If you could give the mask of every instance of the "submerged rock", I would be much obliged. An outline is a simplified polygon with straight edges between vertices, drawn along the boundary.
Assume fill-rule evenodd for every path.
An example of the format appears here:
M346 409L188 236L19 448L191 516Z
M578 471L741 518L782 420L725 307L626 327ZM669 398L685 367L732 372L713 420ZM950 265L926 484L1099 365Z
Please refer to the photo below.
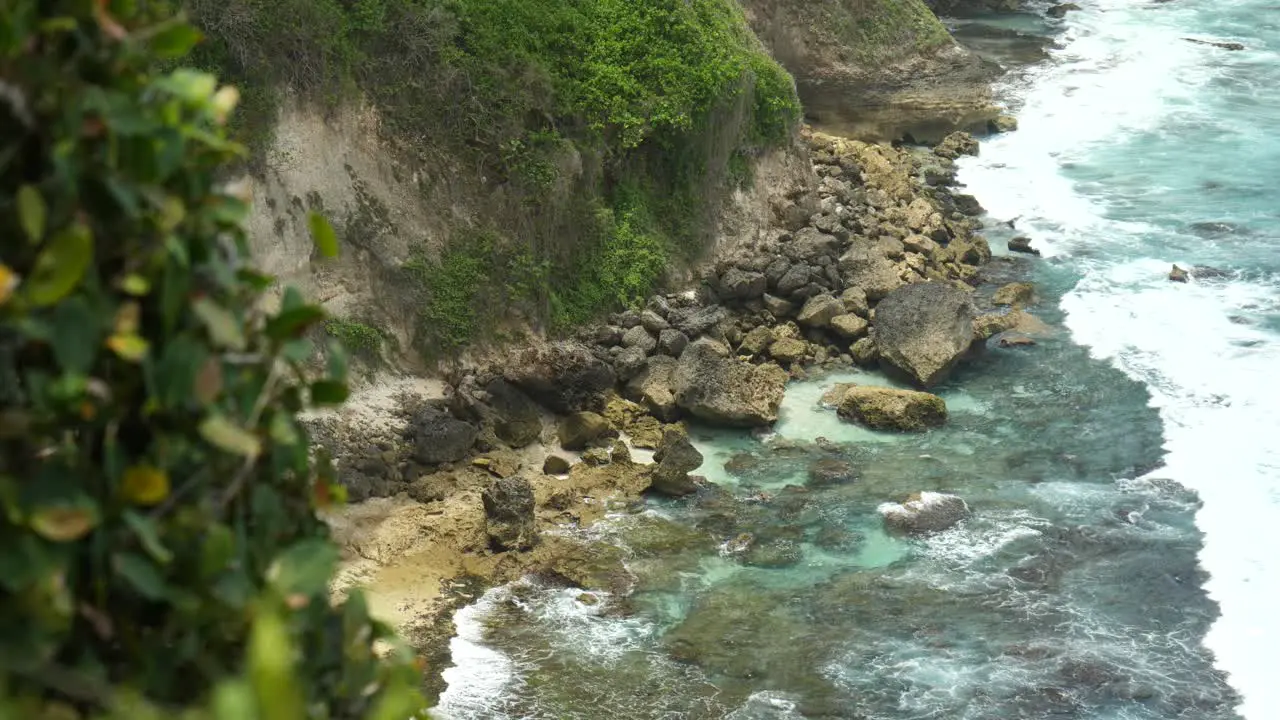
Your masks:
M851 462L837 458L821 458L811 463L808 468L808 480L807 484L818 487L844 484L858 480L857 470Z
M972 344L975 312L968 294L952 286L935 282L908 285L891 293L876 307L874 340L880 358L903 372L922 387L929 387L944 379L954 365Z
M824 396L823 401L836 405L840 417L877 430L922 431L945 423L948 416L945 403L940 397L928 393L890 388L855 385L838 385Z
M970 514L970 509L963 499L954 495L932 492L920 492L911 494L903 503L885 503L878 508L887 528L893 531L909 533L925 533L942 531L955 525Z
M771 364L755 365L728 357L728 349L714 341L705 338L692 343L681 357L673 373L671 385L677 405L694 416L711 424L735 427L750 427L773 424L777 420L779 407L783 398L787 375L780 367Z
M1018 236L1008 241L1008 247L1009 251L1039 256L1041 251L1032 247L1030 238L1023 236Z
M1004 305L1018 307L1029 304L1033 301L1035 294L1035 286L1028 282L1014 282L1001 287L992 295L992 303L998 305Z
M534 513L535 504L533 490L528 480L522 477L508 477L494 482L481 493L490 543L498 550L521 550L533 547L538 542Z

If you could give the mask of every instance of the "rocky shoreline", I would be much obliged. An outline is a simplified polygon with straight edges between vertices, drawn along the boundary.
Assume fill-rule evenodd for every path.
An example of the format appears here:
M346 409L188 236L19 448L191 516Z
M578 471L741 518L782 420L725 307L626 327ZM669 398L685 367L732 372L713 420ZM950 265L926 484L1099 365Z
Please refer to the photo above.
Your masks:
M973 295L993 257L975 219L981 206L955 188L955 158L979 151L977 141L962 132L949 135L932 150L873 145L805 131L818 189L775 211L775 224L756 241L722 249L688 290L652 297L643 309L623 311L570 339L513 350L507 362L456 374L440 384L421 383L388 389L378 405L312 419L313 434L332 454L354 504L330 520L348 560L335 592L364 585L376 612L397 625L428 660L431 692L443 689L439 674L447 665L452 612L486 588L535 573L583 590L626 591L627 580L620 556L558 530L586 526L650 493L677 496L715 490L694 474L703 459L687 438L688 423L749 429L774 424L789 380L849 367L878 368L919 388L915 391L840 386L828 394L842 419L880 430L919 431L946 421L945 403L925 392L992 337L1001 348L1031 344L1042 325L1022 309L1033 301L1035 289L1025 283L1006 285L979 304ZM925 533L958 521L968 511L961 499L927 493L881 508L890 529Z

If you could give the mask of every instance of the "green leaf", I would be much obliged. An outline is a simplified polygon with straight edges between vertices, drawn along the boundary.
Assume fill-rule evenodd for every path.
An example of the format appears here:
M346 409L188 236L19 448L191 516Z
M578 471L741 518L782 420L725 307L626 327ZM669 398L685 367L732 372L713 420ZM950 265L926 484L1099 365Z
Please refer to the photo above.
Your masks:
M211 444L226 452L249 458L256 458L261 452L261 442L256 436L237 426L224 416L220 415L210 415L199 425L199 431L202 437Z
M52 313L50 341L55 358L65 373L87 374L92 367L97 353L101 335L101 318L83 297L73 297L57 305Z
M297 444L300 439L300 437L290 417L285 413L278 412L273 415L270 426L270 434L273 440L279 445L290 446Z
M217 81L215 76L186 68L179 68L167 76L160 78L154 83L156 87L190 103L195 103L208 100L217 87Z
M185 56L203 37L201 33L190 25L183 22L179 22L153 35L150 42L151 49L156 56L162 58L177 58Z
M316 405L337 405L345 402L349 394L349 389L343 381L323 380L314 383L310 386L312 403Z
M295 662L295 650L284 620L278 612L259 612L251 629L248 652L248 671L262 717L272 720L303 720L305 716L304 701L294 673Z
M201 577L207 580L225 571L235 557L235 540L232 531L223 524L213 524L205 530L201 546L200 571Z
M29 525L39 536L54 542L73 542L85 536L98 525L99 517L95 508L87 504L83 503L75 506L58 505L41 508L30 514Z
M41 194L34 186L24 185L19 188L17 196L19 219L21 225L30 243L37 243L43 239L45 232L47 220L47 207Z
M150 282L143 276L135 273L127 276L122 280L120 286L122 290L128 294L138 297L144 296L150 292Z
M281 355L287 360L297 363L301 363L307 361L315 351L315 343L305 337L286 341L281 347Z
M32 273L23 285L27 301L36 306L48 306L60 300L76 288L93 261L93 238L88 226L77 224L58 233L37 257Z
M267 578L285 596L298 594L310 597L326 592L330 580L339 559L339 552L336 546L331 542L319 539L308 539L294 544L275 559L268 571Z
M228 310L218 305L205 296L196 300L192 307L193 311L205 326L215 344L238 351L242 351L246 348L247 342L240 321Z
M221 682L215 689L212 696L213 716L214 720L259 720L251 686L245 680L236 680Z
M130 553L122 553L113 556L113 563L116 573L129 583L140 595L149 599L156 600L164 599L169 593L164 578L155 565L148 560L138 555Z
M304 306L289 310L285 310L266 322L265 333L273 339L282 341L295 338L301 334L307 329L326 318L325 312L317 306Z
M123 517L126 523L138 538L146 552L161 565L165 565L172 561L174 555L163 544L160 539L158 529L153 519L131 510L124 510Z
M337 237L331 225L323 215L313 211L309 213L308 222L313 241L322 256L330 258L337 257L339 253L339 246Z

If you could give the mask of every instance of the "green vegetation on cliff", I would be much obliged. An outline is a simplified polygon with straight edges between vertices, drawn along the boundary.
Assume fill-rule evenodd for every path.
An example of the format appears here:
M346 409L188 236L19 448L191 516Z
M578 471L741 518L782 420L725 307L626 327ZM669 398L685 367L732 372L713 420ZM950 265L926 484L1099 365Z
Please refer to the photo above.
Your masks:
M389 628L371 618L358 591L339 604L329 594L339 555L317 513L343 495L324 456L315 459L297 413L346 398L344 355L334 347L325 374L310 369L311 332L326 316L290 289L268 311L265 294L274 282L249 268L245 230L250 205L221 182L228 164L245 154L223 131L238 94L209 74L172 67L200 36L189 25L138 11L146 3L79 0L8 0L0 21L0 400L0 717L39 720L302 720L306 718L404 720L420 710L419 674ZM335 254L333 231L317 215L310 220L322 254Z
M761 49L734 0L188 0L187 7L209 37L196 56L244 85L251 110L238 127L247 143L260 151L269 141L280 97L287 90L322 106L362 97L377 107L387 134L408 156L427 163L442 155L463 159L492 182L505 185L504 204L492 208L481 232L465 233L448 243L443 256L416 258L406 270L429 288L418 345L429 347L465 345L512 307L502 293L472 287L496 256L527 258L511 267L534 275L486 275L495 286L536 285L513 305L528 317L564 328L623 302L633 302L654 286L672 260L695 255L728 181L742 180L746 159L789 138L800 112L791 77ZM466 248L468 241L484 236L486 248ZM502 301L475 303L477 293ZM553 288L535 280L553 278Z

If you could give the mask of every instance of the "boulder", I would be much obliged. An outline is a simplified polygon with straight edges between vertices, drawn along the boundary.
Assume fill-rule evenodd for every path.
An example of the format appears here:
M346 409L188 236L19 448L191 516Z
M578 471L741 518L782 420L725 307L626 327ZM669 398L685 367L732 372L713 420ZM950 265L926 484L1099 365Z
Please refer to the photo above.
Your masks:
M540 439L543 427L540 409L534 401L518 389L501 378L496 378L487 384L488 404L494 411L493 422L493 429L499 440L514 448L522 448Z
M639 347L631 347L623 350L614 358L613 365L617 378L625 382L633 378L644 369L648 356L646 351Z
M603 325L596 328L592 334L592 341L596 344L605 347L611 347L620 344L623 332L621 327L614 325Z
M662 424L658 419L647 414L626 424L623 428L630 438L632 445L637 448L656 449L661 441L664 429Z
M856 341L850 348L850 355L854 363L862 367L869 368L873 367L878 363L879 355L874 339L870 337L865 337Z
M647 309L641 312L641 326L652 334L656 335L669 328L669 324L665 318L654 311Z
M823 255L832 256L838 253L839 239L833 235L827 234L813 227L806 227L796 232L788 250L795 258L806 261L813 261Z
M1030 238L1023 236L1019 236L1008 240L1008 247L1009 251L1040 256L1040 251L1032 247Z
M478 433L477 428L469 423L458 420L438 408L427 406L418 412L411 421L408 430L414 444L413 457L417 462L428 465L458 461L465 457L475 443Z
M853 247L839 259L839 269L846 287L857 287L863 290L868 300L873 301L879 300L904 284L892 262L874 247L862 245Z
M728 349L716 342L703 338L691 344L679 360L671 379L671 386L677 405L694 416L711 424L735 427L753 427L776 423L787 379L786 371L773 364L755 365L728 357Z
M998 334L1018 327L1025 314L1020 309L1009 312L999 312L983 314L974 319L973 326L974 340L986 340Z
M697 337L707 332L727 318L728 315L724 308L717 305L693 309L672 309L667 318L671 325L691 338Z
M870 325L867 320L853 313L847 313L831 318L830 327L836 334L847 340L853 340L866 334Z
M916 253L923 255L927 258L932 258L940 247L934 240L926 236L918 234L913 234L908 236L901 242L905 251Z
M739 353L751 356L757 356L763 354L774 341L774 333L770 327L762 325L754 328L743 337L738 349Z
M766 293L763 297L763 303L766 310L776 318L781 319L789 316L795 311L794 304L784 299Z
M601 393L613 387L617 378L612 367L594 355L584 344L572 342L562 342L542 347L529 348L512 358L504 373L506 380L516 385L534 399L556 412L567 413L583 409L597 402Z
M887 528L892 531L916 534L942 531L952 527L970 514L970 510L964 500L954 495L931 492L921 492L910 495L903 503L885 503L878 508Z
M927 282L905 286L888 295L876 308L874 338L880 358L904 373L920 386L929 387L941 381L972 344L974 332L973 323L975 312L968 293L943 283Z
M977 156L979 152L979 143L967 132L954 132L947 136L935 147L933 152L940 157L955 159L963 155Z
M858 479L858 474L853 464L846 460L828 457L816 460L808 466L808 485L819 487L824 487L849 483Z
M828 327L833 318L846 312L845 305L830 294L820 294L809 299L805 304L797 317L797 322L803 326L822 328Z
M657 351L665 355L678 358L683 352L690 342L688 336L682 332L673 328L662 329L659 334L657 346Z
M865 318L869 317L870 309L866 292L860 287L853 286L848 288L841 294L840 299L844 304L846 312L855 314Z
M808 346L804 341L792 338L782 338L771 344L769 348L769 353L771 357L786 365L793 364L803 359L807 352Z
M684 431L675 427L669 427L663 430L662 439L654 455L655 468L653 473L651 489L656 493L673 496L683 496L696 491L696 484L688 474L701 466L704 459L700 452L692 445Z
M588 466L595 467L609 465L612 461L612 455L610 449L601 447L594 447L587 450L582 453L582 462Z
M988 127L991 132L1000 133L1004 133L1016 131L1018 127L1018 122L1015 116L1009 115L1000 115L988 122Z
M1174 282L1187 283L1190 276L1187 270L1182 268L1174 263L1168 276L1169 280Z
M745 300L760 297L768 289L768 281L763 273L743 270L733 266L720 277L719 286L720 296L725 299L732 299Z
M567 450L579 450L584 449L602 437L617 437L617 432L602 415L588 411L582 411L568 416L561 420L558 429L558 436L562 447Z
M877 430L920 431L944 424L947 418L946 404L940 397L928 393L891 388L855 385L839 385L824 397L824 401L834 401L840 417Z
M798 263L789 267L785 274L780 278L776 286L777 293L788 297L808 284L811 272L809 266L803 263Z
M678 413L673 386L674 377L677 366L677 359L659 355L648 359L644 368L633 378L628 383L625 389L627 397L644 406L658 418L667 421L673 421Z
M623 334L622 341L622 345L627 348L634 348L639 349L647 354L652 352L657 347L657 341L649 331L643 326L637 326L628 330Z
M532 548L537 542L534 512L535 504L533 489L527 479L519 476L497 480L482 491L482 501L485 513L488 537L492 546L498 550L522 550Z
M544 474L551 475L561 475L569 473L571 467L570 463L567 459L557 455L548 455L544 461L542 470Z
M1015 282L1004 285L992 295L992 304L1019 307L1032 303L1035 295L1035 286L1028 282Z

